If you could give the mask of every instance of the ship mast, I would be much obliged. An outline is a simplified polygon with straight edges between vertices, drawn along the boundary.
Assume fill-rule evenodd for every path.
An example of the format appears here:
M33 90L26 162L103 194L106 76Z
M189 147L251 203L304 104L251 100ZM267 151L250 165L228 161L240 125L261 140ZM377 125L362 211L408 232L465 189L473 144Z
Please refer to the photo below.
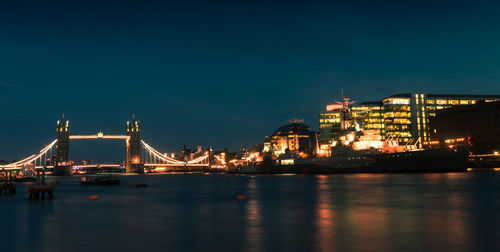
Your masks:
M343 89L341 89L341 100L343 101L337 102L339 101L334 102L339 105L342 105L342 108L340 116L341 130L347 130L351 125L351 121L349 118L349 105L350 105L356 102L350 100L350 98L344 98L343 91Z
M288 120L289 122L294 124L299 123L303 123L304 121L304 119L298 119L297 114L297 112L294 112L294 118L290 120Z

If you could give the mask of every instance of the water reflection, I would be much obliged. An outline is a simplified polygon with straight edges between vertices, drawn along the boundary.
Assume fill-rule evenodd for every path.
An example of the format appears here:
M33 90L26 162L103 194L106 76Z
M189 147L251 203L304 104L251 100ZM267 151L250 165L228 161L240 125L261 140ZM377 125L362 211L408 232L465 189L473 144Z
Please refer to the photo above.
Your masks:
M371 251L496 251L500 244L500 188L500 172L447 174L365 174L306 176L263 176L201 175L192 174L159 176L127 176L122 178L122 185L115 187L86 187L79 184L76 178L61 179L62 183L56 187L56 197L51 204L37 204L26 199L27 188L21 184L17 196L0 196L1 237L8 241L0 251L62 251L68 249L85 252L97 247L104 251L128 251L132 250L165 251ZM131 186L139 181L151 186L139 189ZM247 194L248 200L235 199L238 194ZM102 196L96 201L89 201L90 194Z
M317 238L317 250L324 251L392 251L451 250L456 251L471 250L475 247L485 246L477 241L478 234L474 232L474 216L470 210L474 208L474 204L471 200L471 192L466 190L468 183L472 178L463 174L438 174L400 175L368 174L348 175L349 179L342 180L329 176L317 176L317 188L316 217L315 221ZM489 244L486 248L491 248L494 244Z
M251 177L248 182L248 201L246 205L246 218L247 222L246 233L247 231L246 237L247 251L262 251L262 238L263 240L262 232L260 210L259 203L258 186L257 182L255 178Z
M324 175L317 175L317 198L316 216L317 236L318 249L321 251L331 251L334 246L334 227L333 218L334 214L333 209L332 195L329 181L328 176Z

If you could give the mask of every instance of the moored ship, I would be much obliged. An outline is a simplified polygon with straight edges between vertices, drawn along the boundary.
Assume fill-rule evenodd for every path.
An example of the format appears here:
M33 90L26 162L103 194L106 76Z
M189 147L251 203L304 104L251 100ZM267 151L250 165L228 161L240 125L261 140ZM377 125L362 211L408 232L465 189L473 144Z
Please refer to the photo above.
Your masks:
M460 172L467 171L469 150L466 146L461 146L451 149L446 147L434 149L421 149L419 143L420 139L399 146L398 136L393 136L383 141L379 131L371 129L366 130L352 120L348 113L349 99L344 99L342 106L341 126L337 140L331 147L327 155L312 155L305 157L287 150L273 159L272 154L264 155L264 160L256 163L249 162L234 169L237 173L385 173L394 172L398 173L409 172Z
M329 157L319 157L303 158L285 155L275 160L269 160L258 163L252 163L239 167L237 173L296 173L300 174L315 173L393 173L418 172L462 172L467 171L468 161L468 152L467 148L450 149L448 148L432 149L410 149L403 151L385 152L381 149L355 150L343 147L337 147Z
M293 159L282 162L284 160L277 160L278 162L268 167L263 166L263 171L267 173L340 173L389 173L393 172L397 173L412 172L462 172L467 170L468 151L464 150L433 149L427 150L419 150L403 152L389 153L370 153L360 154L352 153L326 158Z

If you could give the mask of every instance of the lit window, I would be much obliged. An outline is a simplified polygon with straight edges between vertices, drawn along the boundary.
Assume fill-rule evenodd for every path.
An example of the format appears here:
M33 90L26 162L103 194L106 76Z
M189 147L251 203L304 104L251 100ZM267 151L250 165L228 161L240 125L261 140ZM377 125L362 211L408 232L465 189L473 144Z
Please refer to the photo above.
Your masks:
M409 104L409 99L407 98L388 98L384 100L383 103L387 105L392 104Z

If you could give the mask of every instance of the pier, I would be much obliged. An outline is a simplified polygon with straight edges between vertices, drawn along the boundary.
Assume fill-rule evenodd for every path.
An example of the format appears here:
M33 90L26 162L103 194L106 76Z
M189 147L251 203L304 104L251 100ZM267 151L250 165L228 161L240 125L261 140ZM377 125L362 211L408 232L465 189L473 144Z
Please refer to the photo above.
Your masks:
M36 185L29 186L28 190L29 192L29 199L33 199L36 200L40 199L40 198L44 200L46 192L49 199L53 199L53 195L54 187L53 185L46 185L45 174L45 169L42 169L42 171L38 170L35 172L37 172L36 177Z
M2 172L2 175L0 181L2 181L2 183L0 185L0 195L4 195L2 194L9 195L14 194L16 193L17 185L14 181L13 171L5 171L5 168Z

